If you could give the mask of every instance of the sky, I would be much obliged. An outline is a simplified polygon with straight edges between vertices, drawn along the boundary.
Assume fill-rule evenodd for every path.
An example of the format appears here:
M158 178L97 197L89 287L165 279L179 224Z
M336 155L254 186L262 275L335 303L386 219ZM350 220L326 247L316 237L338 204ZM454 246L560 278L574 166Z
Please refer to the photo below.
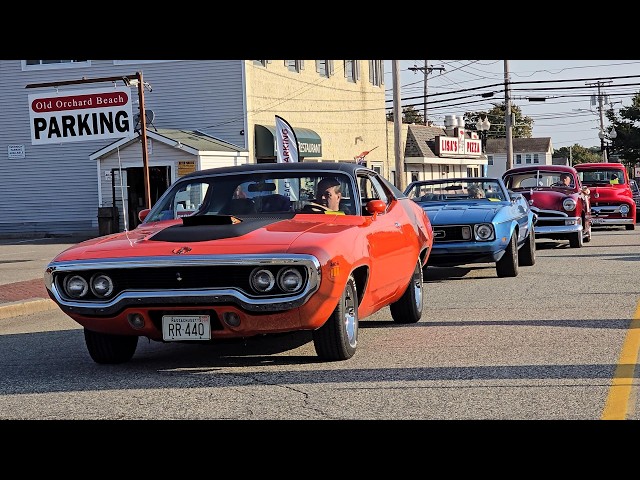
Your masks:
M511 87L511 105L519 107L523 115L533 119L533 137L550 137L554 149L576 145L587 147L600 147L600 116L597 99L599 82L601 95L606 102L603 109L613 108L617 113L620 108L630 107L633 96L640 91L640 60L508 60L508 68ZM427 78L427 117L437 125L444 125L445 115L462 115L466 112L489 111L495 103L504 104L505 60L428 60L427 65L432 69ZM424 74L425 60L399 60L400 80L400 95L402 106L411 105L422 115L424 110ZM392 60L385 60L385 87L388 111L393 107L393 79ZM608 130L610 125L603 112L604 129ZM493 97L483 98L481 94L494 92ZM544 101L529 101L530 98L544 99Z

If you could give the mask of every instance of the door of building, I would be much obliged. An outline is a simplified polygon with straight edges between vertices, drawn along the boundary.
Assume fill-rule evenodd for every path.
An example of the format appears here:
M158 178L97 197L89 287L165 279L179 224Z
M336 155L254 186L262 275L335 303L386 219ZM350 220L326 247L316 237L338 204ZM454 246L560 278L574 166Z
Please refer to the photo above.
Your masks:
M128 228L132 229L139 225L138 213L145 208L144 167L130 167L126 169L127 189L127 194ZM152 207L171 184L171 167L167 166L155 166L149 168L149 177L151 204Z

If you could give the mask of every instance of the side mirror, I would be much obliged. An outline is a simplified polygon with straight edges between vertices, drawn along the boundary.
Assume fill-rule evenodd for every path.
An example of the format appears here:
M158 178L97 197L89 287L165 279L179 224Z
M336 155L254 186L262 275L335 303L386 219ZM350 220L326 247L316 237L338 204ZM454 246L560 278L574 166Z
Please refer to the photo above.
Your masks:
M138 217L141 222L147 217L150 211L150 209L143 209L138 213Z
M386 205L382 200L376 199L377 200L373 200L369 201L366 205L366 208L369 213L375 217L378 213L384 213L386 209Z

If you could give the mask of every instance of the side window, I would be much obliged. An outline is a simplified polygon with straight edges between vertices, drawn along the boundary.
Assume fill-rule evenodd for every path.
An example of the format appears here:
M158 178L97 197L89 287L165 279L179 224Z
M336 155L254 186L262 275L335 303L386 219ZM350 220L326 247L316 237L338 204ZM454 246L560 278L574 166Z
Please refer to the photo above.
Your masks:
M375 199L379 199L383 201L387 204L389 203L389 199L381 183L374 177L370 175L363 174L358 176L358 182L360 190L360 198L363 215L368 215L366 208L367 201L368 202Z

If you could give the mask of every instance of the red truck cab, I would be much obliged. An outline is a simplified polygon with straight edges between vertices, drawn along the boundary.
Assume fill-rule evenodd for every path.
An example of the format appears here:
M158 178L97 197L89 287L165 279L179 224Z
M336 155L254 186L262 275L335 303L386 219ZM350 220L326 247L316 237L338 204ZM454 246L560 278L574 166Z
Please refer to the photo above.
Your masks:
M636 221L636 207L631 189L627 170L623 164L610 162L582 163L574 166L578 173L582 184L589 187L590 193L591 217L593 226L623 226L628 230L634 230Z

